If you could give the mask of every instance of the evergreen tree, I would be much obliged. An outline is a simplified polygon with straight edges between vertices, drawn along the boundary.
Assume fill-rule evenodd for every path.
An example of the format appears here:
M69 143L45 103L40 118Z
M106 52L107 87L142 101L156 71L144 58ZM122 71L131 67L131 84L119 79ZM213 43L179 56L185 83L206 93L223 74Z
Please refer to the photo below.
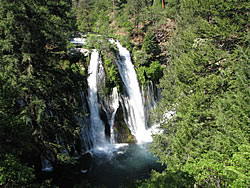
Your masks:
M159 55L160 51L160 49L157 42L156 38L154 34L150 29L146 34L144 38L142 46L142 50L146 52L146 53L149 57L151 59L156 59L157 55Z
M0 59L1 63L0 70L0 81L1 85L0 96L0 116L1 120L0 129L0 185L11 186L25 186L33 180L33 170L29 167L40 162L41 155L48 157L55 162L60 162L60 156L63 150L67 150L70 155L76 152L73 148L79 138L79 126L74 116L80 114L78 103L79 88L82 87L78 76L68 69L64 70L61 65L60 60L67 58L67 44L74 28L74 19L70 16L71 4L71 0L49 1L32 1L28 0L18 1L11 1L1 0L0 7ZM30 153L32 153L33 160L31 158Z
M181 174L181 178L186 178L188 183L201 187L220 187L224 186L231 187L248 187L249 183L248 173L249 163L246 159L249 154L249 135L247 130L249 125L249 72L249 51L247 39L248 34L247 23L248 11L244 8L248 6L246 1L210 1L193 1L177 1L169 3L167 9L174 12L178 30L175 36L169 42L168 48L170 56L169 62L160 83L163 98L158 108L164 133L154 136L153 151L168 168L162 175L155 174L148 184L154 185L158 178L166 177L173 173ZM165 114L170 110L175 111L175 115L169 120Z

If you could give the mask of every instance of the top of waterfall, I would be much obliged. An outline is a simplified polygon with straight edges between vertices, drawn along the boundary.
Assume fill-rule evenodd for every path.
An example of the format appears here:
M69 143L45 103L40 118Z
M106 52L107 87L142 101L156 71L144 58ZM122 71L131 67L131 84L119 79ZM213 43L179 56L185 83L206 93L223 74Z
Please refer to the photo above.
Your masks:
M82 46L86 45L86 38L82 38L78 37L80 38L74 38L69 41L75 45L84 45Z

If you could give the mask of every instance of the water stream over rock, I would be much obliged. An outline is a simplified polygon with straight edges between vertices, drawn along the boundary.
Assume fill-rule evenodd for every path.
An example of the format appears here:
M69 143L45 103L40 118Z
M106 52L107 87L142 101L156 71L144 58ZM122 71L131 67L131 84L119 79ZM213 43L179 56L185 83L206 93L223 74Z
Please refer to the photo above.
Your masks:
M89 77L88 78L88 102L90 110L90 122L93 139L94 147L105 145L106 143L104 128L105 128L103 122L100 118L99 108L98 104L99 104L98 100L97 91L97 81L98 71L98 67L101 62L99 54L96 50L93 50L92 55L91 53L91 58L88 70Z
M146 129L146 123L144 107L142 96L140 89L139 84L133 63L132 64L131 57L129 51L125 48L121 46L121 45L117 40L116 44L118 48L119 52L117 63L121 77L125 86L128 96L126 99L125 103L125 107L127 111L127 115L126 120L128 126L132 133L136 138L137 142L141 143L144 142L151 142L152 138L150 134Z
M116 88L113 88L113 93L109 96L102 96L106 94L100 92L100 88L105 87L105 73L99 53L95 49L91 54L91 58L88 70L89 77L88 78L88 103L90 115L90 129L92 137L93 148L98 147L102 147L109 142L113 144L118 142L122 142L127 139L116 139L120 126L126 133L126 126L130 133L135 137L137 143L151 142L152 140L150 129L147 128L147 123L149 115L149 111L155 104L154 93L149 93L154 91L148 87L149 89L142 95L140 87L131 57L129 51L125 48L117 41L110 41L117 46L118 50L116 63L118 67L119 71L124 87L123 91L119 95ZM116 132L114 129L114 123L116 126ZM145 105L145 101L147 101L147 105ZM118 115L122 112L123 115ZM150 95L148 99L147 95ZM151 88L153 87L151 83ZM121 110L117 109L121 108Z
M93 185L104 185L108 187L117 187L121 184L127 181L127 178L137 179L144 178L149 175L152 169L163 169L160 165L156 163L156 160L148 150L148 146L152 139L151 133L153 127L150 122L149 112L153 109L157 102L158 94L153 85L153 83L149 83L145 88L141 90L129 51L125 48L117 41L111 40L111 42L117 46L118 51L116 55L116 64L118 67L120 76L122 80L123 87L118 94L117 87L113 88L110 95L100 92L103 87L105 88L105 81L106 77L100 53L96 50L92 50L90 58L90 62L88 68L88 93L81 92L80 95L83 111L88 116L82 117L76 117L82 126L82 140L84 149L93 159L91 168L77 168L79 172L85 174ZM71 42L77 45L85 45L85 39L75 38ZM129 139L131 143L138 143L136 144L128 144Z

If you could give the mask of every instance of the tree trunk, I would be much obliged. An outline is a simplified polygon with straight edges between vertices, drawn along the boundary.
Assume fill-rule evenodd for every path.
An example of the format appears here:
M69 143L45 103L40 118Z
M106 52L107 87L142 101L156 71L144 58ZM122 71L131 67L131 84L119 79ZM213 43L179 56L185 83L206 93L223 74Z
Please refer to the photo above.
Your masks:
M165 0L162 0L162 7L164 10L165 6Z

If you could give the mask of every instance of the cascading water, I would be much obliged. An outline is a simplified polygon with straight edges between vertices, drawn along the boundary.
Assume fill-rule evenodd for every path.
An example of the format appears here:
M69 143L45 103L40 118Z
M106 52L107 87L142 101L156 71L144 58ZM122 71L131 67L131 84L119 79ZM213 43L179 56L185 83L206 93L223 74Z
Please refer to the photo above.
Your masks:
M111 132L110 136L110 140L111 144L114 144L115 143L114 132L113 127L116 113L119 106L119 97L116 86L115 88L113 88L112 96L111 97L113 110L110 120L109 120Z
M72 40L70 40L71 43L77 46L82 46L86 45L86 38L82 38L81 37L77 38L73 38Z
M143 89L143 97L144 101L143 101L145 108L146 113L146 117L147 127L152 127L152 123L150 117L150 113L154 110L157 105L157 104L160 99L160 89L156 88L152 81L151 81L146 84L146 85Z
M91 130L89 117L84 115L81 119L81 117L76 117L79 123L82 127L82 135L81 137L83 146L86 151L90 150L93 146L93 141L92 143L93 136L93 132ZM84 114L88 114L89 113L88 108L86 97L84 93L85 92L80 92L80 96L82 108Z
M119 55L117 63L121 77L126 89L126 91L128 95L127 101L125 102L126 108L128 114L127 119L127 123L132 133L136 138L138 143L143 142L151 142L152 138L150 132L146 130L146 124L144 108L142 97L140 90L139 83L137 79L137 77L131 58L129 51L125 48L121 46L121 45L117 40L116 44L118 48L119 51Z
M100 62L101 64L101 60L97 51L98 50L94 50L91 54L91 58L88 70L89 77L88 78L88 87L89 85L88 92L88 101L90 112L90 119L91 129L93 137L93 146L95 147L104 145L106 142L104 131L104 125L101 119L100 118L98 103L97 88L97 84L98 66Z
M50 162L51 161L49 161L46 159L42 159L42 169L41 170L45 172L49 172L53 170L53 168Z
M156 163L156 160L148 150L149 143L142 142L152 142L151 129L146 129L146 125L149 120L147 108L151 109L155 106L154 93L154 89L152 84L147 87L143 96L141 93L135 70L131 60L129 51L122 47L120 43L110 40L113 44L117 45L119 52L117 55L117 64L121 78L124 84L124 92L118 93L117 88L113 88L112 94L108 95L105 91L106 76L104 71L99 53L95 50L92 51L90 63L88 69L88 97L81 91L82 108L87 110L83 112L91 116L79 117L79 122L83 125L82 136L84 149L88 151L84 156L91 155L88 159L92 162L87 162L91 167L77 169L78 173L81 173L80 177L75 176L76 172L72 173L74 176L72 179L77 178L77 183L82 182L82 186L87 179L83 179L83 173L87 174L88 182L95 186L105 185L107 187L118 187L129 179L140 178L144 179L145 175L149 176L152 169L159 171L163 170L162 166ZM129 140L118 137L128 134L131 136L130 132L136 137L138 144L124 144ZM107 126L110 130L110 143L106 140L105 133ZM49 164L44 159L43 170L49 170ZM80 45L84 44L84 40L78 39L74 41L76 45ZM61 182L69 183L68 178L63 178ZM120 142L123 144L116 144L115 138ZM114 135L113 124L116 131ZM73 187L72 184L67 187ZM129 132L126 126L130 129Z
M119 106L119 97L118 92L116 87L115 86L112 90L112 94L107 94L106 89L106 75L105 70L102 64L100 62L98 66L97 81L98 96L99 100L101 113L101 119L104 121L105 125L105 133L107 140L110 136L110 142L111 144L115 144L116 142L114 136L114 132L113 128L116 112Z
M105 136L110 136L110 143L116 143L114 133L113 126L115 119L116 112L119 106L119 100L122 107L124 115L124 120L131 132L139 143L144 142L151 142L152 140L150 129L146 128L149 123L149 110L156 104L152 96L147 99L148 93L152 94L153 90L147 91L145 96L141 94L139 84L129 51L125 48L117 41L110 39L110 42L117 46L119 52L116 63L119 69L119 72L125 87L126 92L118 96L117 89L113 87L113 93L109 96L103 95L100 92L98 97L98 91L102 91L101 87L105 87L105 82L106 76L102 65L100 56L97 50L93 50L88 70L89 75L88 80L88 105L90 116L90 122L85 130L83 137L88 137L83 140L88 142L87 150L93 147L96 147L107 143ZM76 45L86 45L85 38L76 38L70 41ZM107 125L109 125L110 129L107 134ZM103 119L104 116L107 119Z

